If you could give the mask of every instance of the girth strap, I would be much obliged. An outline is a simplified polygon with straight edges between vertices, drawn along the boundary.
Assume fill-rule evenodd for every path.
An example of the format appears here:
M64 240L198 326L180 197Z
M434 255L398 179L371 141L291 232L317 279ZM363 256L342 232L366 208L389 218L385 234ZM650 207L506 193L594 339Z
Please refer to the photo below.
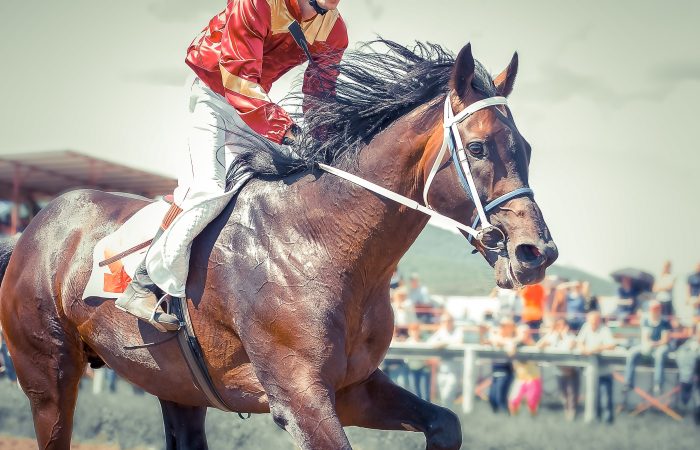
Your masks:
M177 333L179 346L196 385L203 393L211 405L221 410L229 412L234 411L225 402L216 389L207 369L202 349L195 334L188 310L187 301L185 298L171 298L171 311L180 321L183 325ZM239 417L246 418L239 412Z

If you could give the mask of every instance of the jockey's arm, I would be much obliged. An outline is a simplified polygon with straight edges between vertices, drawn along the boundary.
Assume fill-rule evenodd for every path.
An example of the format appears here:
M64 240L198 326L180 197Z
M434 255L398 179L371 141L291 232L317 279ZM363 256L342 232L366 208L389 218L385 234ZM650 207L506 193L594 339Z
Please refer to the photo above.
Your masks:
M264 37L271 31L271 13L267 0L236 2L234 8L238 9L231 14L221 37L221 49L220 68L227 101L236 109L240 116L254 131L276 143L281 143L294 123L284 109L270 100L267 93L260 84L262 69Z
M304 112L313 107L313 98L324 96L335 96L336 81L338 76L337 64L341 61L343 54L347 48L348 44L348 39L347 30L344 23L337 22L324 42L318 42L314 44L313 64L308 65L304 75L302 90L304 97L303 108Z
M340 49L331 49L322 56L315 60L316 64L309 64L304 74L302 89L304 95L303 108L304 112L313 107L313 101L314 97L335 96L335 88L338 75L338 71L335 66L339 63L342 58L344 48Z

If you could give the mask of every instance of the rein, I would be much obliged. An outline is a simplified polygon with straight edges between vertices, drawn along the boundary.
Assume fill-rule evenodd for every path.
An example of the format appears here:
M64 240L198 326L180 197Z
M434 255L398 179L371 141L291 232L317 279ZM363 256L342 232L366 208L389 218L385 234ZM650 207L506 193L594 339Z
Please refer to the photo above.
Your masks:
M505 97L491 97L475 102L456 115L452 110L449 93L445 101L443 121L444 135L443 143L427 178L423 193L424 206L413 200L355 175L334 167L324 164L318 164L322 170L349 181L381 196L430 216L435 222L441 225L455 228L468 234L468 240L471 244L473 239L478 240L487 251L504 251L506 238L503 231L489 222L487 213L507 201L519 196L534 196L533 190L528 187L521 187L503 195L487 203L484 207L474 182L466 151L462 142L457 125L479 110L498 105L508 105ZM464 190L474 203L477 212L477 216L471 225L466 225L437 212L429 205L428 198L429 189L435 176L441 167L441 163L448 148L451 152L451 161L454 165ZM484 237L493 232L500 234L500 238L494 246L489 246L484 243ZM481 229L476 228L481 221Z

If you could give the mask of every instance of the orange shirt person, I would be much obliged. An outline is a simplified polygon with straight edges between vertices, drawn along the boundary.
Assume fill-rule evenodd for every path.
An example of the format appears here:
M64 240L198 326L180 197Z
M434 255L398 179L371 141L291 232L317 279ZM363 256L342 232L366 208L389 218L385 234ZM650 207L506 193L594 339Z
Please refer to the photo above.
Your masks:
M538 337L537 335L543 319L546 297L546 293L544 287L540 284L536 284L532 285L527 285L520 290L520 295L523 303L522 320L533 332L532 338L536 340Z

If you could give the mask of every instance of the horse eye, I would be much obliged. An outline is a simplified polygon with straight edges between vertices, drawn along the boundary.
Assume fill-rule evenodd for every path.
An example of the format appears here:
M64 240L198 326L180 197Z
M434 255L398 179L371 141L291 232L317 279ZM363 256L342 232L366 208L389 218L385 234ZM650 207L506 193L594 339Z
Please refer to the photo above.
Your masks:
M483 156L485 151L484 148L484 144L481 142L470 142L467 146L470 152L473 156L479 157Z

